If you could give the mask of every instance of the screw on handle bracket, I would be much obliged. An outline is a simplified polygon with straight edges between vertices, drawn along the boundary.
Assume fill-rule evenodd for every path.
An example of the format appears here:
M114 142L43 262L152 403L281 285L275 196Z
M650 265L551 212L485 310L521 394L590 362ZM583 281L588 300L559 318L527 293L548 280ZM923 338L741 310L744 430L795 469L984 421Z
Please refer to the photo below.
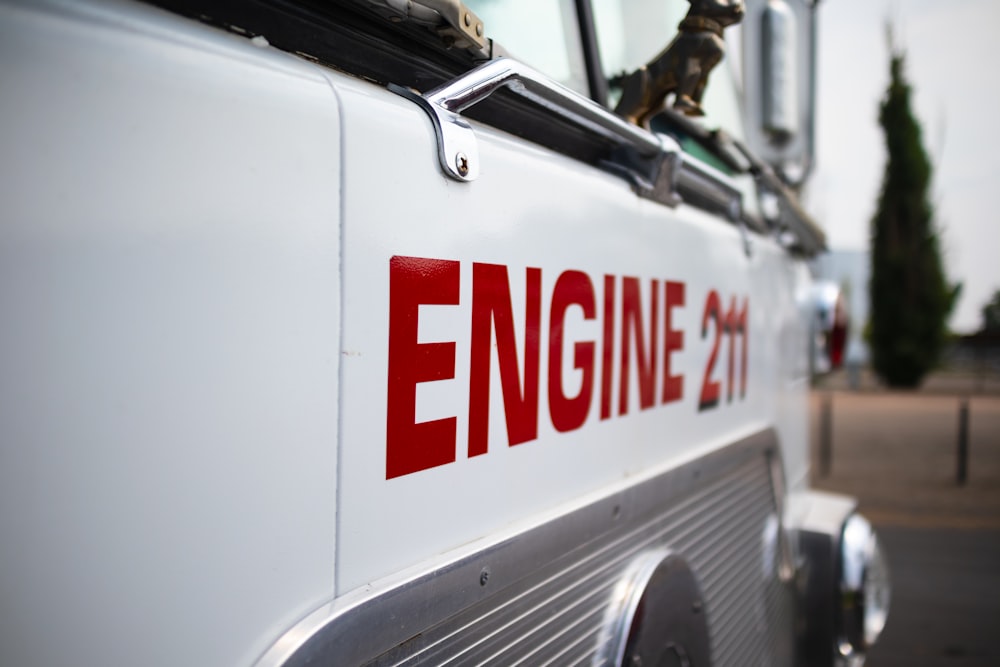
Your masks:
M447 175L458 181L469 182L475 180L479 174L478 141L470 124L462 117L431 98L423 96L409 88L389 83L389 90L414 102L425 112L432 121L437 141L439 162Z

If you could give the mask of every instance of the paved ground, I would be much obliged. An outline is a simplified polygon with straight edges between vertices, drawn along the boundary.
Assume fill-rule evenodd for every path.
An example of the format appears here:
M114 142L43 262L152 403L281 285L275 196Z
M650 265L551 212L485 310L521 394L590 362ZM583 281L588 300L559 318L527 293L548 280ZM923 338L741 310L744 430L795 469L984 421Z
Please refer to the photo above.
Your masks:
M857 495L863 512L875 523L888 554L894 594L890 619L882 640L869 657L868 667L983 667L1000 665L1000 393L955 377L935 377L919 392L890 392L862 382L863 391L849 392L841 376L813 394L813 485L818 488ZM832 464L829 476L818 478L819 418L825 396L829 397L832 417ZM968 483L963 487L956 484L959 406L964 399L969 403L969 435Z
M880 642L873 648L865 667L994 667L1000 664L1000 530L960 530L878 526L879 535L888 553L893 583L893 597L889 621Z
M900 526L932 528L990 528L1000 530L1000 396L976 396L969 398L945 395L851 392L830 393L832 424L831 475L819 478L818 447L822 393L813 393L814 486L858 496L863 511L876 523ZM968 479L965 486L957 486L959 407L963 399L969 402L969 434Z

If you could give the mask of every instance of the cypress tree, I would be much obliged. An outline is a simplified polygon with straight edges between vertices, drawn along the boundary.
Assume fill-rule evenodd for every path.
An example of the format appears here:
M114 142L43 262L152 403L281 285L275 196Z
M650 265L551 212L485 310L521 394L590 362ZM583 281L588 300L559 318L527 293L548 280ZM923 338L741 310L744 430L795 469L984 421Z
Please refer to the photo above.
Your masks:
M1000 333L1000 290L995 290L990 301L982 307L981 311L983 323L981 331L986 332Z
M871 223L872 237L870 299L871 308L870 337L873 369L891 387L915 387L938 361L947 336L946 321L958 293L958 287L950 288L945 281L929 195L932 168L922 142L920 125L911 111L911 87L905 78L903 53L892 47L889 86L880 107L879 121L884 133L888 156L876 212Z

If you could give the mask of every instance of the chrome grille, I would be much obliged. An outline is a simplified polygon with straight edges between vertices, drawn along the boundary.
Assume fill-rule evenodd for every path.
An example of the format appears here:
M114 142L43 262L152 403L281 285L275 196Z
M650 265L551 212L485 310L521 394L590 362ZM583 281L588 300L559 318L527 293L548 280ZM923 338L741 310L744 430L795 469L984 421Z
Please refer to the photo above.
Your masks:
M773 434L768 431L544 525L408 583L404 589L379 596L328 618L285 664L450 665L589 665L597 662L608 641L607 616L616 586L634 558L654 547L665 547L683 556L699 579L708 616L714 666L783 665L791 661L792 597L775 572L765 572L763 546L766 521L776 512L768 459L776 450ZM492 570L487 586L478 586L481 568Z

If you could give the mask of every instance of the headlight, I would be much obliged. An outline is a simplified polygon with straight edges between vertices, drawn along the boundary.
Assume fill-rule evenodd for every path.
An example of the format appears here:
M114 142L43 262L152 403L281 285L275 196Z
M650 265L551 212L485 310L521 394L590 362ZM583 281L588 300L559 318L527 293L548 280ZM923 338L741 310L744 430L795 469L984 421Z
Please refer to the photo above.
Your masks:
M850 497L814 491L789 495L790 516L798 518L790 523L796 531L800 556L797 578L799 588L797 642L797 663L818 667L859 667L884 627L889 610L890 584L886 562L870 523L857 513L857 501Z
M841 536L840 563L840 608L838 649L846 664L860 664L865 652L878 638L886 622L890 600L890 588L888 567L870 523L858 514L852 514L844 524Z

